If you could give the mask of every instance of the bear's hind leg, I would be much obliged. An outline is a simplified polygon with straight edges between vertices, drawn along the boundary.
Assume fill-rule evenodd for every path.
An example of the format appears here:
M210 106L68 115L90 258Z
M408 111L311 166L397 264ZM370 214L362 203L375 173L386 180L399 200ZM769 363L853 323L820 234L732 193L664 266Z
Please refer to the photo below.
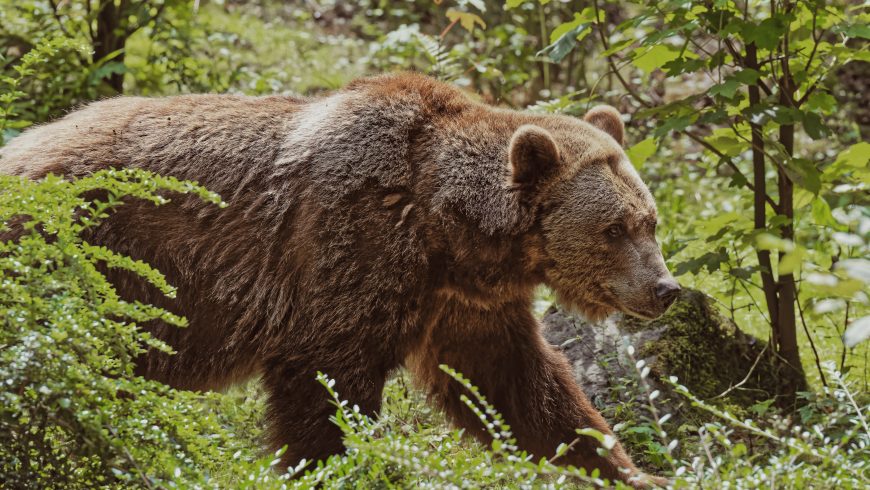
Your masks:
M341 431L329 418L335 415L337 409L324 386L317 379L318 370L335 381L334 388L342 400L347 400L350 406L357 405L362 413L373 417L380 410L382 393L387 376L387 370L367 367L363 360L351 359L316 362L309 359L297 362L283 358L277 358L264 366L263 382L268 392L268 412L270 449L277 450L286 444L287 448L281 459L281 467L294 466L303 458L310 462L320 460L344 451Z

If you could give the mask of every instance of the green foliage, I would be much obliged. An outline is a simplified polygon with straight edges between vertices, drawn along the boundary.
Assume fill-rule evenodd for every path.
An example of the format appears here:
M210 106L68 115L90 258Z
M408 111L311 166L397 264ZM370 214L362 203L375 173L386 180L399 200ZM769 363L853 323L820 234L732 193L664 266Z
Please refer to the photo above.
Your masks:
M660 206L673 231L674 243L664 243L674 270L687 281L717 296L740 323L756 332L769 325L772 349L788 363L800 367L797 340L814 355L802 359L817 381L825 382L815 341L840 338L853 321L847 343L840 342L843 369L850 349L863 338L868 310L865 274L856 271L867 269L867 180L870 155L855 126L849 126L839 101L836 75L847 65L868 60L866 45L852 26L868 19L867 9L842 3L786 2L734 3L640 2L622 6L624 13L605 2L593 5L601 49L608 62L609 73L638 108L634 118L651 121L640 133L649 135L628 152L647 175L675 170L654 160L657 147L667 154L673 135L686 137L701 157L697 163L676 169L687 180L696 180L705 190L689 202L680 198L675 206ZM663 203L690 186L665 183L658 193ZM576 25L574 20L557 27L556 31ZM668 100L658 100L656 91Z
M0 74L0 147L34 122L44 118L45 110L58 106L67 107L77 99L65 93L66 86L56 81L47 81L57 75L63 80L63 73L55 74L48 74L45 67L50 64L54 66L64 66L64 62L73 54L83 51L83 46L71 39L63 37L42 39L14 64L8 74L4 73ZM46 81L47 100L38 100L26 97L34 92L34 84L38 84L40 80Z
M709 420L698 427L687 425L673 427L672 416L656 407L661 395L647 384L649 368L638 360L633 387L649 415L615 428L623 441L631 440L632 434L646 434L644 445L652 462L671 477L673 488L695 488L713 483L733 482L739 488L761 488L774 482L779 489L830 488L858 489L867 487L866 471L870 470L869 434L865 415L869 407L856 401L854 387L830 364L825 366L834 387L817 395L809 395L796 423L780 416L766 402L754 407L756 418L737 418L728 411L701 400L673 377L667 382ZM334 419L344 433L348 452L303 471L298 467L294 483L301 488L321 487L336 488L352 485L363 488L464 488L468 487L559 488L597 482L576 469L554 466L546 460L536 462L515 447L509 427L467 379L447 366L441 368L469 391L463 401L475 412L494 440L488 449L463 440L461 431L432 431L442 420L435 418L410 423L408 407L422 402L420 394L405 389L403 378L394 379L387 387L384 412L376 420L360 414L359 409L341 398L333 381L321 374L320 381L332 396L338 410ZM581 429L577 434L597 439L603 448L612 447L613 437ZM564 444L558 452L568 450Z
M159 272L145 264L86 243L80 237L80 233L99 224L126 196L149 200L158 205L168 201L163 192L192 193L217 204L220 198L195 185L142 172L107 170L69 183L51 175L38 182L12 176L0 176L0 268L3 282L0 291L0 346L0 377L3 381L0 410L0 479L14 487L80 487L169 481L181 474L191 476L204 470L191 463L218 460L227 449L212 444L203 434L222 432L211 419L202 417L202 406L192 402L195 397L133 375L133 359L148 347L168 351L168 347L141 330L140 324L156 319L183 328L185 320L158 308L121 299L99 271L101 267L125 269L140 276L169 296L176 293ZM89 200L84 197L99 190L106 198Z
M464 386L469 395L463 395L462 400L477 416L493 440L489 448L469 447L461 431L455 430L433 437L422 427L401 427L399 419L389 405L401 401L408 394L388 389L386 414L375 420L361 414L358 408L341 399L333 380L322 374L318 378L333 398L337 411L334 421L343 431L348 454L333 457L305 473L299 484L304 488L319 486L336 489L348 481L362 488L397 486L403 488L457 488L480 487L554 488L567 481L603 484L595 472L588 476L585 470L555 465L546 459L534 460L531 455L519 449L509 427L473 384L459 373L446 366L440 367L455 380ZM615 439L591 429L578 429L578 437L593 437L601 442L603 451L613 447ZM552 460L568 451L568 445L562 444Z
M774 414L760 423L749 418L739 419L727 411L708 404L692 394L674 378L669 379L671 384L696 407L718 418L717 422L708 423L698 429L697 454L690 460L684 460L684 473L678 468L675 473L685 475L674 482L673 488L693 488L707 482L738 482L739 488L777 487L782 488L833 488L854 489L867 488L867 473L870 468L870 436L865 415L870 407L860 405L855 401L853 388L836 370L832 362L824 366L833 385L830 390L826 389L824 397L811 397L800 412L801 420L795 424ZM770 404L758 406L757 413L763 417Z

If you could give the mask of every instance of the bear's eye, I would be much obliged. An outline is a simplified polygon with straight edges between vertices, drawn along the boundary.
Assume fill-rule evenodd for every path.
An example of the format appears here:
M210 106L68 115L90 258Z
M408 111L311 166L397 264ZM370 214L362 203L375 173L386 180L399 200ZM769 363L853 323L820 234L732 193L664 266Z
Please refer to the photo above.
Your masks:
M607 228L605 232L608 237L612 239L617 239L624 235L624 231L622 226L618 224L613 224Z

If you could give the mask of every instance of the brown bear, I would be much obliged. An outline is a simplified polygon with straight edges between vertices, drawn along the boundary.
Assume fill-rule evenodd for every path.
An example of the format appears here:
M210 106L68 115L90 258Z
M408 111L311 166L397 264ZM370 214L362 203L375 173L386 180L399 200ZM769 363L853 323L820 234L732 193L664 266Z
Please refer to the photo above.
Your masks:
M336 380L341 396L371 415L379 410L384 382L395 369L405 365L455 423L486 442L487 435L478 418L459 400L464 389L439 369L440 363L453 367L475 383L509 423L520 446L537 456L552 456L559 444L575 441L577 427L613 433L576 384L566 358L543 339L540 324L530 309L534 287L544 283L556 291L562 303L596 319L618 310L644 318L657 317L670 305L680 288L667 271L655 238L656 214L654 200L623 152L623 123L614 108L598 107L581 119L497 109L474 101L452 86L412 73L361 79L330 95L313 99L224 95L193 95L162 98L123 97L96 102L55 122L26 131L0 152L0 171L36 178L52 173L76 178L106 167L137 167L203 184L230 203L224 210L189 196L160 207L130 200L86 239L156 266L179 291L174 300L124 272L108 271L121 296L161 306L188 318L188 329L153 324L147 328L176 349L174 356L152 351L138 362L138 373L178 388L196 390L216 389L259 375L268 391L271 440L275 446L289 445L283 463L320 458L342 451L341 431L328 420L335 410L314 374L320 370ZM618 444L605 458L596 454L597 442L584 436L559 460L643 487L649 483Z

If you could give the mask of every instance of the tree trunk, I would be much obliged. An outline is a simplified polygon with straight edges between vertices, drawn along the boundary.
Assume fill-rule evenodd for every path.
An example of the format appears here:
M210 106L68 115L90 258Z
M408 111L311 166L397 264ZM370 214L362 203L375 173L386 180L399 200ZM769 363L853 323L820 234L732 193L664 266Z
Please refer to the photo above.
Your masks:
M779 332L778 352L792 372L783 380L788 383L787 391L790 395L806 388L805 374L802 367L797 340L795 311L796 289L793 273L780 273L778 279L778 323L775 327ZM779 167L778 174L779 213L786 218L782 231L782 238L794 241L793 181L783 169ZM780 105L787 107L794 106L794 83L788 67L787 44L785 44L785 55L782 62L783 71L780 86ZM794 139L795 125L790 124L779 126L779 139L788 158L792 158L794 151Z
M763 289L771 326L771 344L782 366L780 406L793 405L797 392L806 388L806 382L800 359L797 337L795 309L796 288L793 274L779 274L778 278L774 279L770 251L758 249L757 253ZM752 147L754 198L754 229L767 231L766 216L767 194L765 178L766 171L763 134L761 126L750 122ZM794 240L793 217L793 182L782 168L777 168L777 183L779 199L776 211L786 218L781 235L783 239ZM794 125L782 125L780 129L779 137L789 157L794 153ZM787 74L782 81L783 88L780 94L780 104L790 105L793 89L793 82ZM757 49L753 43L746 47L746 67L758 70ZM750 103L753 107L760 103L760 89L756 83L748 87Z
M127 38L127 30L122 24L127 5L127 0L120 0L116 6L115 0L102 0L98 2L97 23L97 28L94 34L93 44L94 50L94 62L100 61L112 53L124 49ZM109 85L119 93L123 93L123 84L124 74L113 72L107 79ZM124 52L120 51L111 61L123 63L124 59Z
M766 230L766 186L764 145L762 129L759 125L750 121L753 171L754 201L754 229L759 230ZM776 285L772 273L770 254L769 250L756 250L759 264L763 290L773 331L772 343L776 347L779 342L777 329L779 312ZM747 45L745 62L747 67L753 69L758 70L757 53L755 43ZM757 84L753 84L748 87L750 104L754 106L760 103L760 90Z
M795 310L796 292L796 284L792 273L785 274L780 273L777 283L778 297L778 324L773 326L778 332L778 352L787 366L790 372L784 379L787 393L791 395L806 388L805 375L803 370L798 348ZM793 215L793 183L788 175L780 168L778 175L779 206L781 213L787 220L782 229L782 238L789 240L794 240ZM782 125L780 129L780 140L790 158L793 151L794 125Z

